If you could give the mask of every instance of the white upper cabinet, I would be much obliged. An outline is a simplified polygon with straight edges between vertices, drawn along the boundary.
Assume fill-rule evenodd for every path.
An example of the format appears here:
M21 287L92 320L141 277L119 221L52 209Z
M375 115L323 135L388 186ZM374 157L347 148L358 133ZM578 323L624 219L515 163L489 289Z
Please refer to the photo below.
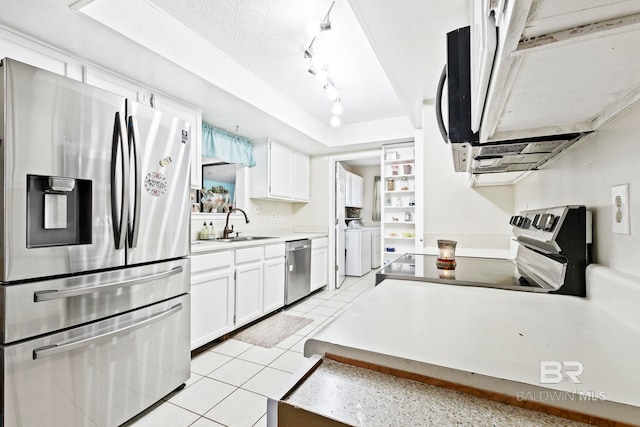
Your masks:
M347 171L346 174L346 187L345 185L346 192L345 207L353 207L362 208L364 203L363 204L364 196L364 179L360 176Z
M498 44L482 121L480 142L597 130L601 125L640 99L640 42L640 0L595 0L587 2L581 0L520 0L505 2L498 21Z
M45 70L77 80L82 80L82 66L75 59L28 39L22 37L0 27L0 58L10 58Z
M309 157L272 140L268 139L255 141L253 149L256 166L249 168L250 198L269 199L287 202L309 202L309 182L310 178Z
M292 198L292 186L293 160L293 151L288 148L272 142L270 143L268 164L269 172L268 176L269 182L269 194L274 197L281 198Z
M83 81L88 84L108 91L129 99L139 102L150 107L150 95L148 91L145 91L144 87L139 84L115 75L101 69L89 66L83 67Z

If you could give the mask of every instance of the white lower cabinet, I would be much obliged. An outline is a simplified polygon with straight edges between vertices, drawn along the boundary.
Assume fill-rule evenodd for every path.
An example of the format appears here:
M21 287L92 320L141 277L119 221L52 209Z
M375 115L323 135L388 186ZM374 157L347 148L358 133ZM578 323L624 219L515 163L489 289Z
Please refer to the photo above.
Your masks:
M328 239L326 238L317 238L311 240L311 284L310 288L312 292L328 284Z
M236 286L235 313L235 326L240 326L258 318L263 314L263 301L264 265L263 261L264 247L252 247L254 248L237 249L235 258Z
M284 305L285 269L285 243L223 251L191 256L191 346L192 350L208 343L246 324L280 308Z
M264 297L263 306L265 314L276 310L284 306L285 286L285 244L265 246L264 275Z
M234 329L234 322L233 324L235 291L233 264L233 251L226 251L217 253L194 256L191 259L191 350L199 347L217 338Z

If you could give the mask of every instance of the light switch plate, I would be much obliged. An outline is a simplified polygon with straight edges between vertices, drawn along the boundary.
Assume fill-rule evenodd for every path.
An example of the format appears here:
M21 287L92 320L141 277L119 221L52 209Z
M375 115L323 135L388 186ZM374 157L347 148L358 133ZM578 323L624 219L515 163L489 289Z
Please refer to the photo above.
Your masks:
M612 232L618 234L630 235L630 216L629 193L629 184L627 183L612 187Z

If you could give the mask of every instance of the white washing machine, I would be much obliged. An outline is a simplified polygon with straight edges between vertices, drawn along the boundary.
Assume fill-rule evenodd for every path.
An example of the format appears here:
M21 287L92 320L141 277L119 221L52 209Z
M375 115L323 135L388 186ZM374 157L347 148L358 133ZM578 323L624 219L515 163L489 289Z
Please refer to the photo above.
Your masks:
M362 276L371 271L372 265L372 243L371 238L372 232L368 229L347 229L345 232L345 246L346 250L345 273L348 276Z

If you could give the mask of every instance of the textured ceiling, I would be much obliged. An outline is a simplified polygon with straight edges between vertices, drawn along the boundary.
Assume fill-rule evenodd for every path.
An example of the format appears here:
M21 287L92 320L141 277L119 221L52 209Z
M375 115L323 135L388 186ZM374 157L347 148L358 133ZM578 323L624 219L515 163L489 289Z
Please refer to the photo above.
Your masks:
M315 50L330 57L330 77L339 91L344 109L341 127L329 127L332 104L318 82L307 72L308 63L303 54L311 41L306 31L307 21L321 21L331 4L331 0L78 0L77 10L197 76L224 94L220 97L207 96L212 90L205 90L189 102L202 107L204 120L251 139L268 136L294 141L297 146L303 141L346 150L351 145L378 146L382 143L412 137L414 128L422 128L423 103L433 103L437 81L445 61L445 33L469 23L469 0L449 0L445 2L422 0L404 0L400 3L386 0L338 0L330 15L332 30L321 33L314 44ZM293 138L287 129L302 136ZM310 146L308 152L318 151ZM50 0L23 0L46 2Z
M320 83L308 72L308 63L303 54L311 40L307 34L307 22L319 22L329 9L332 1L326 0L212 0L146 0L190 29L280 92L297 103L309 113L327 124L330 120L332 103L327 97ZM406 111L393 90L346 0L337 0L330 16L333 30L320 33L314 44L314 52L326 55L329 60L329 76L340 93L343 107L342 124L356 123L406 115Z

